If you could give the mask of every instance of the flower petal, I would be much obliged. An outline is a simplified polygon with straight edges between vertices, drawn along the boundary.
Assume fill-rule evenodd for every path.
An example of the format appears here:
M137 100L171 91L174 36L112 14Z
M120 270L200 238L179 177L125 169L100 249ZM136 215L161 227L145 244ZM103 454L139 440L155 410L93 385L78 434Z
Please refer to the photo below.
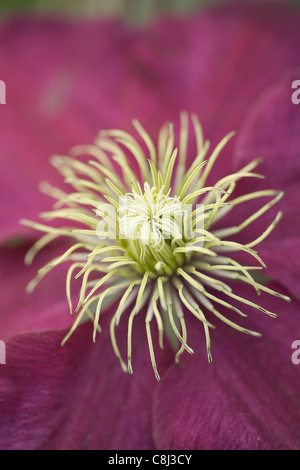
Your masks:
M153 122L161 109L160 90L146 72L137 70L131 59L131 43L136 40L133 34L123 25L112 22L72 22L30 18L12 20L1 27L0 40L2 45L0 58L1 78L6 84L7 94L6 105L1 107L0 123L1 203L1 240L25 231L17 224L20 218L33 218L49 205L49 201L38 191L38 184L45 179L56 186L62 186L61 176L56 173L49 163L51 154L67 154L70 148L78 144L92 144L100 128L120 127L126 130L131 124L131 119L138 118L148 110Z
M300 444L300 427L299 366L292 363L292 344L300 330L299 305L296 301L288 305L274 297L263 296L260 303L265 307L277 311L279 318L275 319L251 312L249 308L243 310L250 315L244 324L263 333L263 338L246 337L223 325L218 324L212 334L212 346L213 362L209 365L204 355L199 358L201 328L190 328L189 343L198 354L194 357L183 358L180 367L173 366L165 376L162 383L155 396L154 413L154 435L156 446L163 449L227 449L231 450L268 449L298 449ZM247 295L242 286L238 293Z
M282 79L262 95L261 99L254 106L238 138L235 153L236 166L243 165L256 154L262 155L264 159L259 171L267 177L264 183L265 187L271 187L285 192L284 198L277 206L283 213L283 219L269 237L259 247L260 253L268 267L267 273L283 285L294 295L300 298L300 280L299 276L300 268L298 252L299 252L299 241L298 237L300 220L299 215L300 168L299 161L300 136L299 132L300 122L300 114L297 105L292 103L292 84L299 74L299 70L285 75ZM261 185L251 182L251 190L261 189ZM246 192L250 187L250 183L246 182L243 188Z
M29 248L29 244L24 244L18 247L0 247L0 254L1 293L0 303L0 339L4 340L10 336L20 332L53 328L65 328L73 322L70 316L65 291L65 273L63 269L57 268L55 272L49 273L46 280L41 281L34 292L30 294L25 291L26 287L32 279L36 276L38 268L47 263L59 253L61 253L62 245L58 248L56 246L48 247L48 251L37 256L41 266L36 263L29 267L24 265L24 258L25 254Z
M299 62L298 46L299 40L299 8L279 2L241 2L235 1L201 10L200 13L186 19L167 19L154 25L152 30L146 31L147 48L143 42L139 43L140 54L152 61L152 69L161 71L161 85L164 89L164 100L172 105L171 113L174 107L196 113L204 129L204 137L210 140L213 148L226 133L239 130L253 103L263 91L272 85L284 71L297 66ZM230 144L217 163L213 176L227 174L232 162L232 153ZM167 65L164 71L161 67L162 61Z
M34 450L39 449L48 450L115 449L119 450L138 449L153 449L151 422L151 406L153 393L158 385L151 367L145 335L140 334L134 337L133 376L124 373L112 351L110 340L108 318L103 319L103 332L98 336L95 344L91 341L92 333L92 325L88 323L80 326L64 347L59 346L65 331L48 331L29 333L15 336L8 341L6 346L6 365L1 365L0 390L1 415L0 432L0 449ZM123 353L127 336L127 321L120 323L117 331L120 349ZM159 367L162 374L170 361L165 353ZM138 316L135 321L137 329L144 328L144 318Z
M36 189L39 181L46 178L55 184L59 181L48 165L48 158L53 153L66 153L73 145L92 142L98 129L116 127L128 130L131 119L138 118L153 138L164 120L175 121L182 109L197 113L204 127L205 137L210 139L213 147L225 133L239 128L251 105L263 89L271 84L284 69L294 66L298 62L299 18L298 10L282 4L257 4L243 2L211 9L189 18L157 21L141 30L135 30L118 22L69 22L47 19L16 19L2 25L0 33L1 47L0 62L2 77L7 86L7 104L1 107L0 127L1 153L1 200L7 201L1 208L1 239L16 233L18 220L22 217L31 218L46 206L45 200ZM230 147L214 171L214 179L230 167L232 158Z

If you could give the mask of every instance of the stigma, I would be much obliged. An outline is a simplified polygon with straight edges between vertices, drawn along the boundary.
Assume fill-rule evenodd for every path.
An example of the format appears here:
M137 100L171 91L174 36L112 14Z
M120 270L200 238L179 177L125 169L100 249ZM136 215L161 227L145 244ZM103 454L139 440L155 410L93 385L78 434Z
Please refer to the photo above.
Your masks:
M195 316L204 332L208 361L212 361L211 332L214 328L213 319L217 318L236 330L254 336L260 336L259 332L247 329L231 319L231 312L244 317L243 306L247 305L274 318L276 314L239 295L239 285L246 284L258 294L265 292L288 301L288 297L278 293L257 280L256 272L266 267L256 248L275 228L283 214L278 210L273 220L258 237L245 244L239 243L238 235L273 207L283 196L283 192L267 189L235 196L236 184L246 178L264 178L254 171L261 160L256 159L237 171L207 185L208 176L213 182L214 164L235 132L228 133L211 152L210 141L205 141L199 119L182 111L180 118L180 131L177 137L172 123L164 124L159 132L157 146L138 120L132 121L136 137L122 130L100 131L93 144L74 147L68 156L53 156L52 162L70 188L68 193L43 182L40 189L56 199L53 210L39 214L46 223L24 220L20 222L44 233L42 237L32 246L24 259L27 264L32 263L36 253L58 237L67 236L70 240L70 248L39 270L37 276L27 285L30 293L46 274L60 264L67 263L66 276L66 296L71 314L75 315L74 323L62 342L63 345L82 322L87 320L93 323L92 334L93 342L101 331L101 314L111 314L103 305L109 300L118 302L117 307L111 316L110 331L112 346L124 372L133 373L132 344L134 316L141 315L145 318L145 340L148 344L150 361L156 378L160 380L151 331L153 319L157 325L159 346L163 348L164 337L177 344L174 356L177 363L183 353L195 353L188 343L187 316ZM222 227L222 222L231 211L249 200L263 200L260 208L246 217L239 225ZM117 328L121 321L128 321L127 358L122 357L117 340ZM75 306L71 295L71 285L74 279L81 279L81 286ZM246 265L240 263L234 256L238 251L244 253L253 261ZM55 219L64 219L68 225L58 228L48 223ZM195 154L191 156L187 150L190 139L195 141Z

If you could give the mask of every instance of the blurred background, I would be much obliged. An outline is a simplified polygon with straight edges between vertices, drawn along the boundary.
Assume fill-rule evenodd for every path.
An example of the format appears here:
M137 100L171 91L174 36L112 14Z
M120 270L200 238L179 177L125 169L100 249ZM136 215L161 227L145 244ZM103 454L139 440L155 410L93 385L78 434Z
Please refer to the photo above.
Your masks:
M121 18L126 21L137 24L142 24L158 15L166 13L176 15L188 14L202 6L213 3L223 3L228 0L75 0L0 0L0 20L15 13L21 13L59 15L69 15L92 17L98 16L110 18L115 17ZM300 0L290 0L291 2L300 4ZM270 2L275 1L279 0L270 0ZM242 2L246 0L238 0Z

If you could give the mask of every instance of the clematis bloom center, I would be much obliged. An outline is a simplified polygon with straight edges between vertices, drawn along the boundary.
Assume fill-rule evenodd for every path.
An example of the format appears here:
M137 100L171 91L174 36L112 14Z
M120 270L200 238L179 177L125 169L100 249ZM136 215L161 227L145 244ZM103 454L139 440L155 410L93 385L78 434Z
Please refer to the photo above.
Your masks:
M31 264L36 253L48 243L60 236L68 236L73 242L68 250L39 271L37 277L27 286L30 292L49 270L64 262L71 262L66 275L66 292L71 313L78 315L63 343L74 333L80 322L87 318L93 321L93 340L100 331L100 315L105 302L118 300L118 305L111 319L110 330L112 345L124 371L132 373L132 340L134 317L144 312L146 336L152 365L156 378L160 380L152 341L151 324L155 320L159 334L159 344L162 349L167 322L171 327L171 333L180 345L174 358L177 363L183 351L194 352L189 345L185 318L188 313L197 318L204 331L208 360L212 360L210 336L213 325L211 318L216 317L238 331L260 337L258 332L244 328L230 318L230 313L246 316L236 303L247 305L273 317L277 315L238 295L238 283L246 283L258 293L262 291L289 300L256 280L255 272L266 266L254 248L269 235L283 215L279 211L274 219L256 239L244 245L231 239L272 208L283 196L282 192L267 189L235 197L234 191L238 182L245 178L263 178L253 171L260 161L255 160L236 172L222 178L209 187L206 182L224 146L234 136L233 132L224 137L208 156L210 143L204 140L201 126L195 114L190 116L196 145L196 154L191 164L187 165L187 147L190 124L188 113L182 113L178 149L175 145L174 126L170 123L161 127L157 147L138 121L134 120L133 124L146 149L130 134L120 130L101 131L93 145L75 147L71 152L73 157L53 157L52 162L73 190L68 194L44 184L41 188L58 200L52 211L40 214L42 218L48 220L59 218L67 219L68 227L59 228L24 220L22 222L46 234L28 252L25 261ZM261 198L268 200L259 209L244 219L237 227L215 228L232 209L248 201ZM127 362L123 358L117 344L117 326L125 316L128 323ZM73 309L71 294L71 283L74 277L82 279L77 306ZM255 265L242 265L230 253L243 252L255 260ZM86 162L76 158L80 155L89 155L94 158ZM70 226L70 220L84 224L84 228ZM133 172L131 162L136 162L138 170ZM235 280L235 293L229 284ZM123 176L118 177L117 165Z
M187 219L187 212L185 207L178 197L170 197L170 189L166 195L164 185L160 190L155 186L150 187L148 183L144 184L144 193L139 186L120 200L120 206L118 209L119 219L120 237L124 237L126 250L139 265L142 271L148 270L157 275L166 274L172 274L178 266L179 261L174 252L174 247L179 245L180 241L185 240L187 235L184 233L185 225L190 222Z

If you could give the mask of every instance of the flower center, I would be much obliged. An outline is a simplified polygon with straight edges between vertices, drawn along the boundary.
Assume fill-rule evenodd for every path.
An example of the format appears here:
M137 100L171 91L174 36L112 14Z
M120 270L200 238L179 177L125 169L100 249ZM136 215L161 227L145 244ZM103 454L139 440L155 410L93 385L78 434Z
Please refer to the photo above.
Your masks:
M156 275L167 274L172 274L180 264L180 257L174 255L174 248L187 238L187 210L179 198L170 196L170 189L166 194L164 186L159 190L154 186L150 187L149 183L145 182L143 192L139 185L133 187L132 192L127 194L119 200L119 207L118 211L119 219L119 238L122 240L127 252L138 264L142 271L150 271Z
M280 210L272 222L254 239L245 244L231 239L269 211L283 196L282 192L266 189L234 197L235 185L245 178L262 178L254 171L260 159L250 162L241 169L218 180L210 187L206 182L221 151L235 133L229 133L208 155L210 143L204 140L201 126L196 116L191 116L195 140L195 156L188 165L187 157L189 126L188 114L182 113L178 148L174 146L175 140L173 124L168 124L160 129L157 147L143 127L135 119L132 123L146 147L146 153L135 138L121 130L101 131L94 145L76 147L72 152L73 157L82 154L94 157L86 163L73 158L55 156L52 162L73 188L68 194L58 189L43 185L43 189L57 200L54 210L40 214L46 220L65 218L68 226L59 228L29 221L22 222L45 233L27 253L25 261L30 264L38 251L60 236L68 237L74 242L62 255L46 264L26 289L31 292L48 271L67 261L71 263L66 276L66 291L70 312L77 315L73 325L62 343L64 344L85 317L93 320L93 341L100 329L100 314L105 305L118 301L110 322L110 333L113 349L124 371L132 372L132 338L134 317L138 314L144 315L150 358L155 375L159 379L151 332L151 323L154 318L158 328L158 344L163 349L163 335L167 335L172 345L175 339L179 347L175 357L177 363L183 352L194 353L188 344L186 318L189 314L197 318L204 331L208 360L212 361L210 332L214 325L209 321L215 317L238 331L260 337L258 332L246 328L233 320L231 314L245 315L235 303L256 309L272 317L277 315L237 293L241 282L248 285L258 293L264 292L289 301L287 296L276 292L257 280L255 272L266 267L255 248L273 231L282 216ZM221 227L220 223L235 207L258 198L269 198L267 202L237 225ZM125 317L128 323L127 346L127 364L123 359L116 337L117 325ZM73 280L81 279L77 305L73 310L71 290ZM240 264L234 256L237 251L249 256L249 265ZM125 152L124 146L139 168L134 172ZM85 225L83 229L70 225L70 221Z

